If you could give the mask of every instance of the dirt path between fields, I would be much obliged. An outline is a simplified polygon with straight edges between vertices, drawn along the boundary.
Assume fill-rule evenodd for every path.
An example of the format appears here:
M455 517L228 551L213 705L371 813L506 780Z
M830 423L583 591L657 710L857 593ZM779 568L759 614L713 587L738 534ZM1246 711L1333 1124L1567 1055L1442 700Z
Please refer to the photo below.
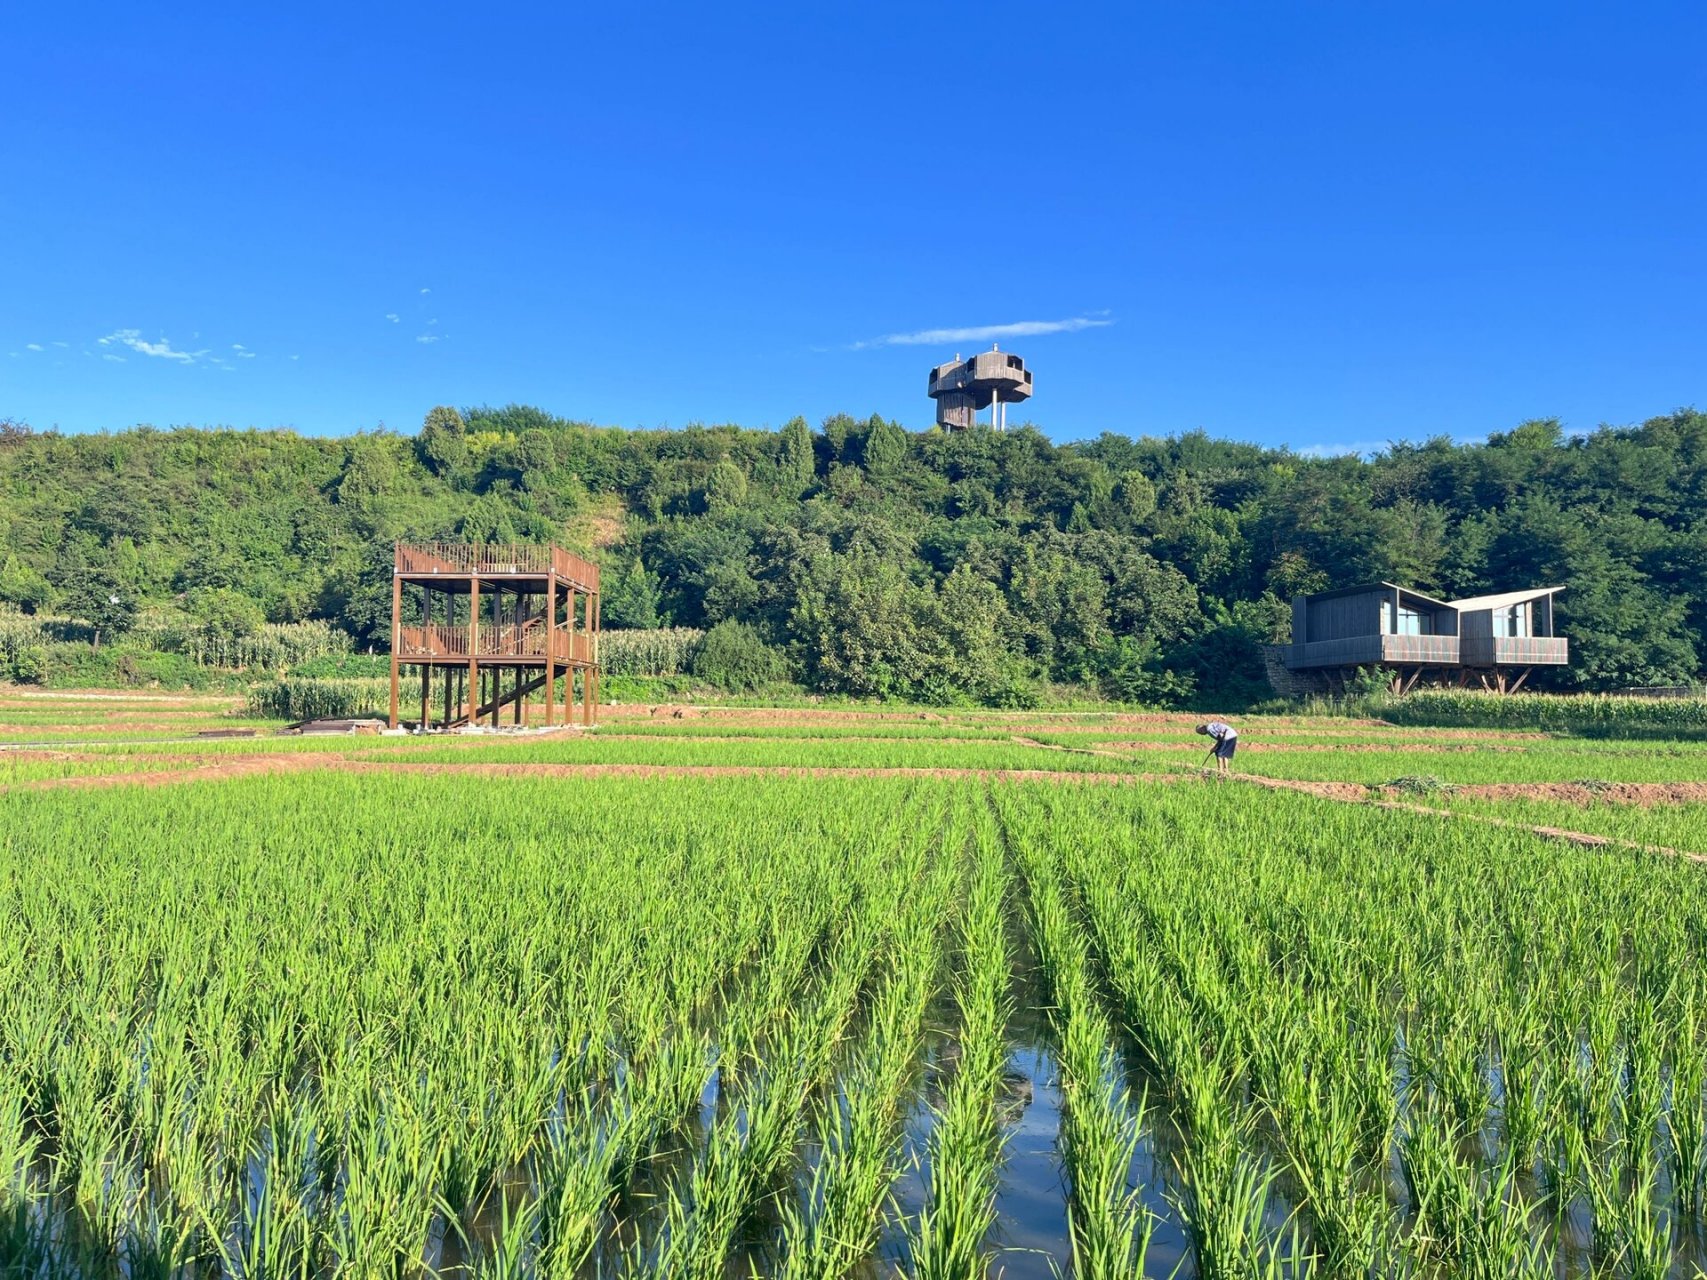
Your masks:
M1387 799L1372 799L1370 790L1360 784L1268 778L1260 775L1240 774L1234 780L1273 790L1288 790L1341 802L1367 804L1380 809L1472 822L1530 833L1541 837L1592 848L1612 848L1664 855L1699 863L1707 863L1707 854L1508 819ZM1461 788L1460 793L1495 790L1511 793L1526 789L1522 784L1503 784L1497 788Z

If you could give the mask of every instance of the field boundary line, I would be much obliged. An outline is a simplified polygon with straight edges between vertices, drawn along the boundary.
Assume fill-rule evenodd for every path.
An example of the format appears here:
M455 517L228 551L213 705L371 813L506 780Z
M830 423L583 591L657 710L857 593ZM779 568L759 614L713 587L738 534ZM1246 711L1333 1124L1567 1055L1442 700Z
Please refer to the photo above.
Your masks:
M1252 784L1265 789L1291 791L1338 803L1359 804L1384 810L1475 822L1496 827L1526 832L1544 838L1588 848L1610 848L1661 855L1699 863L1707 863L1707 854L1552 826L1536 825L1500 817L1432 807L1393 800L1378 800L1367 796L1351 797L1330 789L1353 784L1315 784L1302 780L1280 779L1251 774L1232 775L1232 781Z

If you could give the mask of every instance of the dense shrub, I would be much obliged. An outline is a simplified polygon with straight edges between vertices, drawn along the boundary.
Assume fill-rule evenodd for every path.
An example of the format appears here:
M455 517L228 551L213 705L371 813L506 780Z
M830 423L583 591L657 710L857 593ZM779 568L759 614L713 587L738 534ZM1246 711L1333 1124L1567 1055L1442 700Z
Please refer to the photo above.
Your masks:
M765 642L756 629L748 624L725 620L707 631L694 659L692 673L697 678L729 692L752 692L784 681L787 676L787 664L782 654Z

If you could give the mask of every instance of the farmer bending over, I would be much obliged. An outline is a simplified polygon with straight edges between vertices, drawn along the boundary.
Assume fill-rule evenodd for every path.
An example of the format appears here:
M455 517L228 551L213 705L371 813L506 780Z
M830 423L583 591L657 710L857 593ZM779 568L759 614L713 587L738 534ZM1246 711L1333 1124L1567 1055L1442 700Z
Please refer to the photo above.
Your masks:
M1216 741L1212 752L1217 762L1217 769L1220 776L1226 776L1237 747L1237 732L1230 724L1217 720L1196 727L1197 734L1209 735Z

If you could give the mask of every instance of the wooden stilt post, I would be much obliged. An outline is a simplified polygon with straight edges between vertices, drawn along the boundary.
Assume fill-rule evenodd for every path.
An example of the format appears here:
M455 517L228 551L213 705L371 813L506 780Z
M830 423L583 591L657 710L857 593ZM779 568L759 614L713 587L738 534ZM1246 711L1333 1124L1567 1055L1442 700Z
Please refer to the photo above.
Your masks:
M544 697L544 727L552 728L555 688L557 631L556 626L556 583L554 567L549 580L549 593L546 614L546 657Z
M467 723L472 727L477 723L479 678L479 621L480 587L479 577L475 575L471 577L468 642L468 685L470 704L468 708Z
M1515 693L1520 689L1531 673L1533 669L1532 667L1525 667L1517 679L1511 686L1508 692Z
M393 623L391 641L389 727L393 729L398 728L399 704L399 652L401 645L401 605L402 601L401 556L400 550L394 547L394 565L392 603Z

